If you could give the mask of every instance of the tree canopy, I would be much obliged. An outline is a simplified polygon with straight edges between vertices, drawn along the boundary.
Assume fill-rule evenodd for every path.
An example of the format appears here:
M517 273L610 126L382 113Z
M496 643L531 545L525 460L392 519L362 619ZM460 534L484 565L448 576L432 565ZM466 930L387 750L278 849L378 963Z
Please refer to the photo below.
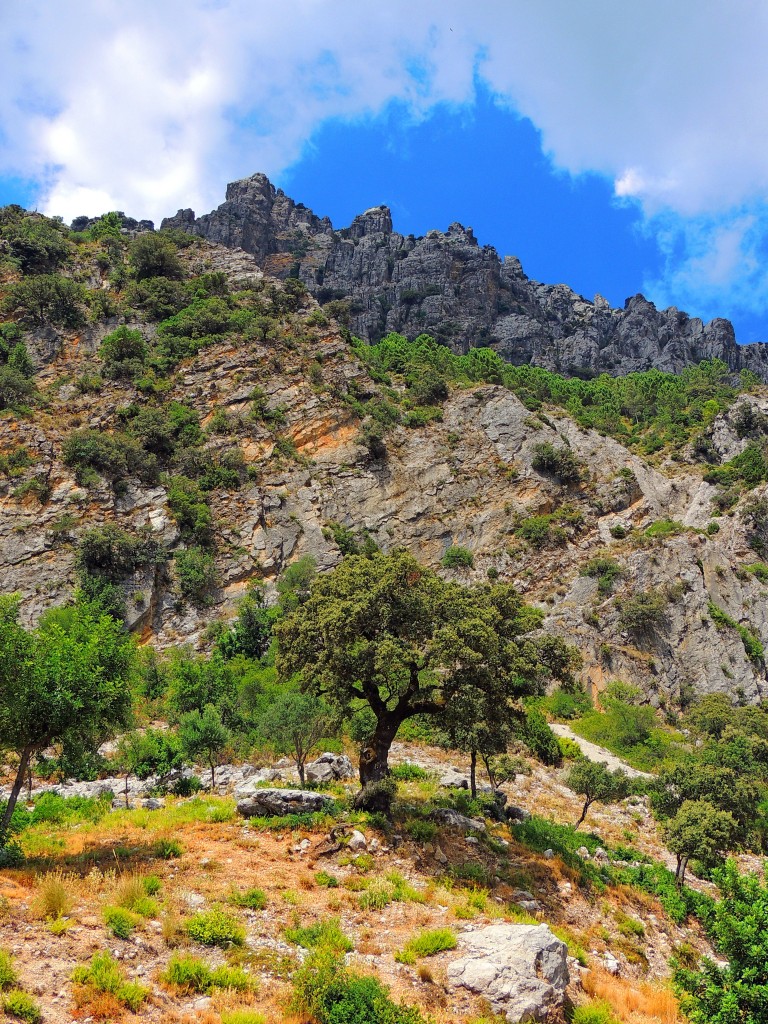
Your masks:
M472 687L499 704L539 691L550 674L566 675L574 665L574 656L565 643L550 637L539 640L529 634L541 625L541 613L525 605L515 589L506 585L465 587L443 579L404 551L347 557L334 570L315 579L308 599L274 627L278 642L276 667L283 680L296 675L304 691L324 697L334 711L345 716L368 704L377 721L370 744L360 755L360 778L363 785L383 779L388 774L388 751L402 722L416 715L447 715Z
M27 767L35 756L55 743L71 756L96 748L114 731L127 723L131 710L131 698L127 680L133 657L133 644L120 623L88 605L76 605L59 615L51 615L34 631L27 630L19 623L17 598L0 596L0 747L17 755L19 759L17 775L0 826L0 840L4 834L18 797Z

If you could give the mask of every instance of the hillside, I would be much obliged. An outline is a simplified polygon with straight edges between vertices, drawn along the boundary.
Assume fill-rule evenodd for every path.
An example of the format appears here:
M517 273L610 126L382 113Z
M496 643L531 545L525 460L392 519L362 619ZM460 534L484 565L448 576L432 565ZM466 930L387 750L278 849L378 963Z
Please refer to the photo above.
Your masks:
M505 356L504 346L447 345L404 324L374 344L356 335L355 299L312 295L303 273L274 276L282 249L259 255L205 238L189 216L159 232L115 214L69 227L8 206L0 211L0 735L7 828L0 847L0 1006L21 1020L46 1021L141 1019L164 1024L309 1024L494 1022L532 1017L562 1024L677 1024L683 1017L669 983L673 956L678 995L703 954L723 955L717 869L729 851L753 869L768 845L766 670L768 563L768 388L721 347L679 349L669 368L585 379ZM287 224L332 230L260 183ZM751 904L768 898L755 879Z

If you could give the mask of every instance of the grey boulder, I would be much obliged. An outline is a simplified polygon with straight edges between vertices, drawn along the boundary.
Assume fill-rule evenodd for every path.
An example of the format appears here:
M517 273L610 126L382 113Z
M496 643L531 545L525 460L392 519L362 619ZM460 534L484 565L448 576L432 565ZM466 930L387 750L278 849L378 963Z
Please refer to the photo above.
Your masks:
M306 764L305 769L307 782L329 782L354 778L356 773L350 760L346 755L325 752L314 761Z
M330 802L330 798L320 793L310 791L291 789L257 789L237 803L237 812L245 817L253 817L265 815L274 816L282 816L295 813L309 813L319 811Z
M544 1020L561 1008L569 979L566 945L553 934L547 925L525 925L497 924L460 936L458 945L466 954L449 965L447 973L449 984L463 987L487 999L495 1013L505 1016L510 1023Z
M464 831L471 831L486 832L485 824L481 821L476 819L472 819L450 808L437 808L431 812L430 817L432 820L451 828L455 828Z

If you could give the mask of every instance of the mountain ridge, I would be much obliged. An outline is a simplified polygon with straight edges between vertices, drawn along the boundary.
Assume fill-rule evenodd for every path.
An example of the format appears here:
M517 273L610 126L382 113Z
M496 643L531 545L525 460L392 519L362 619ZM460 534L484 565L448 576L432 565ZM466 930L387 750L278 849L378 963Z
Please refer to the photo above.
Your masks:
M349 301L351 330L368 341L376 341L393 330L410 338L428 332L458 353L479 345L493 348L509 363L528 363L571 376L616 375L654 368L677 372L704 359L720 358L734 371L749 369L768 382L768 346L762 342L738 345L731 322L721 317L705 322L673 307L661 310L639 293L627 299L622 309L614 308L599 294L591 302L564 284L546 285L528 278L516 256L500 257L493 246L479 244L471 228L453 222L445 232L434 230L419 238L394 232L390 208L376 205L356 216L348 227L336 230L328 217L320 217L276 188L263 173L228 184L224 204L200 217L186 208L161 221L163 229L176 229L252 254L265 272L279 278L298 277L320 303L341 299Z

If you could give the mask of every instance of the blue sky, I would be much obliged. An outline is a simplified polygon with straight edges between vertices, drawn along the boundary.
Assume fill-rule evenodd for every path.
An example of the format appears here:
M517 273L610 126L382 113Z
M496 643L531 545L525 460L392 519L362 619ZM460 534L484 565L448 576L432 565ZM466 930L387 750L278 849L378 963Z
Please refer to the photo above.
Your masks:
M614 0L481 0L470 9L464 0L389 0L384 6L345 0L143 0L79 0L76 6L52 0L0 0L0 202L19 202L65 218L117 209L156 220L184 205L203 213L222 201L226 182L263 170L289 194L342 226L365 207L383 202L391 206L396 230L418 234L457 220L472 226L479 241L520 257L529 276L545 282L564 282L591 299L597 291L617 305L636 292L708 319L718 314L733 319L739 341L768 340L768 134L760 130L768 121L768 7L760 0L646 0L642 5L616 4Z

